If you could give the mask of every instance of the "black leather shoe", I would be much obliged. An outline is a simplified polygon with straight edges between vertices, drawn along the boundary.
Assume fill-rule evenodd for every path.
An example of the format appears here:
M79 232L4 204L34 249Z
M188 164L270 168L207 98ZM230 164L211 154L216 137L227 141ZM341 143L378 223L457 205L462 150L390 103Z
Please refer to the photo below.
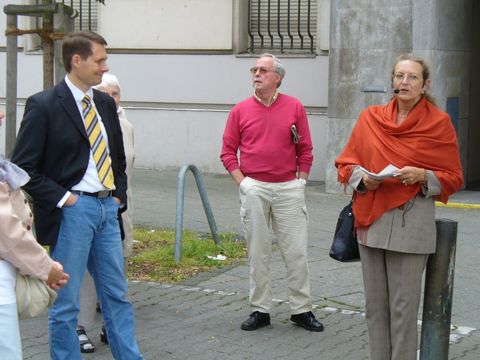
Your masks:
M80 348L81 353L93 353L95 350L95 346L87 335L85 330L82 326L78 326L76 331L79 340Z
M105 327L103 324L101 330L100 335L100 339L102 343L106 344L110 343L108 341L108 338L106 332Z
M297 325L302 327L310 331L320 332L324 330L324 325L317 320L316 320L314 315L313 313L309 311L310 312L300 313L302 314L291 315L291 321L292 321Z
M249 318L242 323L241 328L242 330L251 331L267 325L270 325L270 315L267 313L262 313L258 311L254 311L256 312L251 313Z

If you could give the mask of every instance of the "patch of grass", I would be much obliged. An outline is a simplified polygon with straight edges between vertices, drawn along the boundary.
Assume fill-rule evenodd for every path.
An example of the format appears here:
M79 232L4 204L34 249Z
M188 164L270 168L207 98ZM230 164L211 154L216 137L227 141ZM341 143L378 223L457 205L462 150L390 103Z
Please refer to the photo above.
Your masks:
M175 230L166 229L134 228L134 240L133 255L129 258L128 271L129 279L169 283L175 283L183 281L199 273L214 268L222 268L242 259L246 256L246 246L244 241L237 241L233 233L220 233L220 246L216 245L211 237L203 236L195 232L187 230L183 232L182 251L182 259L178 264L174 260ZM225 255L228 259L223 261L208 259L207 256L215 256L219 254Z

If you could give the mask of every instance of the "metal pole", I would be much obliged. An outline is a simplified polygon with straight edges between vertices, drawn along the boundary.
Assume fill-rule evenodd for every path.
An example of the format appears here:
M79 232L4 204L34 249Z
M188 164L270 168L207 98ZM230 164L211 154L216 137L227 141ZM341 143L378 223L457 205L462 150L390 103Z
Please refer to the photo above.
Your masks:
M182 251L183 225L184 193L186 171L191 170L195 177L196 183L210 228L212 236L216 244L219 245L220 241L215 220L211 208L206 190L199 169L194 165L185 165L180 170L178 176L177 201L176 222L176 230L175 243L174 258L176 262L180 262Z
M428 258L426 270L423 314L420 352L420 360L448 360L450 328L453 292L456 245L458 222L447 219L437 219L436 223L437 239L436 252Z
M7 17L7 21L6 36L7 40L6 69L6 112L5 139L5 157L10 158L14 149L16 138L17 118L17 54L18 50L17 45L17 38L19 34L32 33L32 31L17 29L17 16L48 16L51 18L56 10L56 4L51 2L51 0L43 0L44 4L38 5L5 5L3 10ZM51 45L48 49L44 49L44 57L51 58L53 49ZM45 87L53 86L53 77L48 74L48 82L43 83ZM63 7L65 13L71 16L73 14L73 10L67 7ZM44 20L44 25L46 25L46 29L50 29L49 37L51 34L51 20L49 26ZM44 65L44 72L48 73L47 69Z
M183 226L183 220L184 198L185 176L189 166L185 166L180 169L178 176L177 195L176 223L175 244L174 256L175 262L179 262L181 258L182 250Z
M6 75L6 113L5 136L5 157L10 158L14 149L16 138L16 123L17 109L16 105L17 99L17 35L14 30L17 30L17 16L8 14L7 17L7 34Z
M204 185L203 179L197 167L191 165L189 169L193 172L202 202L204 209L214 242L218 245L220 244L220 240L219 240L217 228L213 213L208 199L208 195Z

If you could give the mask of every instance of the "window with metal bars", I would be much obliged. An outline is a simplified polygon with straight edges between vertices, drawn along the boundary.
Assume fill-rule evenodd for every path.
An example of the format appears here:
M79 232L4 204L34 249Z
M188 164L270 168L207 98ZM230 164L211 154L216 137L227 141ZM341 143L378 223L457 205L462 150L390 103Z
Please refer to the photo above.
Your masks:
M56 0L57 3L61 3L66 5L72 8L78 12L78 16L74 20L74 30L79 31L84 30L97 31L97 27L98 11L99 2L95 0Z
M74 31L86 30L97 31L97 23L99 2L96 0L55 0L56 3L61 3L74 9L77 13L77 15L74 19ZM23 46L26 52L37 51L41 49L41 41L39 36L35 34L24 35ZM30 29L40 29L42 26L42 21L41 17L25 17L25 28ZM39 5L43 2L40 0L24 0L26 4L33 5Z
M317 17L317 0L249 0L249 49L251 53L260 53L265 51L279 53L316 53Z

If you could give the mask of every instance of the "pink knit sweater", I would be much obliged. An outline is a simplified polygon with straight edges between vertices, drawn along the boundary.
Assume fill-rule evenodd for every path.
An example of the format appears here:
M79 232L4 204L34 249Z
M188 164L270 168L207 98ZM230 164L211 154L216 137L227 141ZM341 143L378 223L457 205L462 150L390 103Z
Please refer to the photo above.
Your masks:
M296 98L283 94L279 94L275 102L269 108L257 101L253 96L241 102L234 107L229 115L223 137L223 145L221 155L221 159L226 169L230 172L239 168L244 175L260 181L273 182L280 182L289 181L295 178L298 171L309 173L313 161L312 146L308 122L304 107ZM294 143L291 130L292 124L296 126L297 131L300 136L299 144ZM239 158L236 156L239 149Z

